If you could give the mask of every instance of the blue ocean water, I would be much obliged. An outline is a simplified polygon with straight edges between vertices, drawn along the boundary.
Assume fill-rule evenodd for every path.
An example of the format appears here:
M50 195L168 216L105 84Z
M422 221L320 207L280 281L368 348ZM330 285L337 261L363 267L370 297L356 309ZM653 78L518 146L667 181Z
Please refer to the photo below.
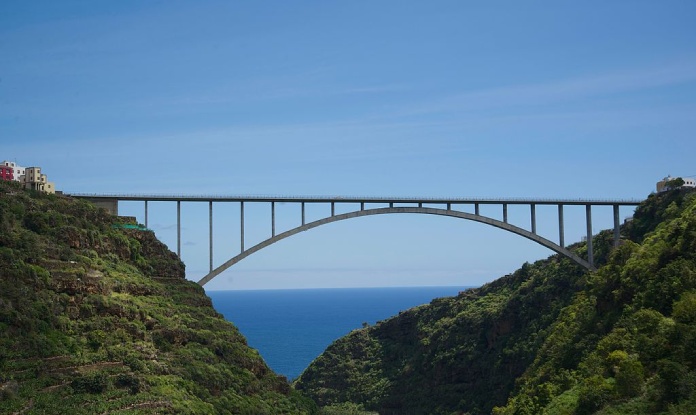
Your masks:
M399 287L393 288L302 289L294 290L221 291L207 292L216 310L236 325L247 339L250 346L258 350L269 366L276 372L292 380L299 376L304 369L335 340L362 326L364 322L372 324L398 314L401 311L429 302L435 298L455 295L468 287Z

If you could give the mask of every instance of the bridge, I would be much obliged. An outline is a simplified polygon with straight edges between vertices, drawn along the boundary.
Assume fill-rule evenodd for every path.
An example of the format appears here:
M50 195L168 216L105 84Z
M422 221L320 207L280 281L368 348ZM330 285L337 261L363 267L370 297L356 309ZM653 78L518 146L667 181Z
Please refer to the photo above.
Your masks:
M297 234L329 223L366 216L388 214L420 214L444 216L473 221L496 227L524 237L569 258L589 270L595 270L592 240L592 208L599 206L613 206L613 242L616 247L620 241L620 228L619 211L620 207L640 205L640 200L543 199L488 199L466 198L373 197L251 196L198 196L94 194L73 193L66 196L88 200L118 216L118 202L123 201L144 201L144 226L148 227L148 202L175 202L177 207L177 255L181 256L181 204L187 202L207 203L209 208L209 273L197 282L204 285L221 273L248 256L279 241ZM213 267L213 203L238 203L240 207L240 252L219 266ZM583 258L566 248L564 237L564 206L585 206L587 258ZM245 228L244 205L251 202L270 204L270 237L251 247L245 248ZM549 205L557 207L558 229L557 243L537 234L537 219L536 206ZM280 203L292 203L301 205L300 225L280 233L276 233L276 206ZM521 205L529 208L530 227L526 229L508 222L508 209L509 205ZM309 204L321 204L330 205L330 215L310 222L306 222L305 207ZM481 205L498 205L502 214L502 220L481 214ZM347 213L335 213L338 204L352 206ZM473 207L473 213L464 212L461 208L468 205Z

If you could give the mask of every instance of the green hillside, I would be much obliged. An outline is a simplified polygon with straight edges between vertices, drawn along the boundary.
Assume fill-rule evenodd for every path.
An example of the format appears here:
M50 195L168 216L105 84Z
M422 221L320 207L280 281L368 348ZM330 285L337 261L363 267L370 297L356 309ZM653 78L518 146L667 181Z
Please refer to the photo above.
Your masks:
M0 182L0 413L43 414L316 414L316 404L293 391L286 379L274 374L234 327L215 311L201 287L184 279L184 265L151 232L114 226L121 219L112 217L88 203L57 196L24 191L11 183Z
M696 211L696 194L681 189L650 196L637 210L633 220L622 228L622 245L614 251L611 232L601 232L593 240L600 269L590 274L559 255L521 267L518 271L477 289L468 290L453 298L439 299L368 328L357 330L333 343L298 379L295 386L324 406L350 405L387 414L634 414L641 413L696 414ZM583 243L570 247L583 257L587 253Z

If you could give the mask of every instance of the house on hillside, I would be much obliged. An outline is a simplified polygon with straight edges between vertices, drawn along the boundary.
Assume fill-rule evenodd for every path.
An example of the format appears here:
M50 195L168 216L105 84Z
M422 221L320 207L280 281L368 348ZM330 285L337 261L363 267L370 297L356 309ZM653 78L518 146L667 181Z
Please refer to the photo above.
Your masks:
M24 183L24 187L28 189L40 191L47 193L54 194L55 192L55 187L54 183L48 181L47 175L41 173L41 167L27 167L25 170L25 174L23 177L22 182Z
M3 161L2 166L6 168L9 168L13 170L13 180L16 181L21 181L21 175L22 177L25 173L25 168L16 164L15 162L7 161Z
M0 180L7 181L13 181L14 179L14 170L10 167L4 165L0 165Z
M671 189L675 180L679 180L680 179L684 181L681 187L691 187L696 188L696 179L692 178L672 177L668 175L668 176L657 182L656 189L658 193L664 191Z

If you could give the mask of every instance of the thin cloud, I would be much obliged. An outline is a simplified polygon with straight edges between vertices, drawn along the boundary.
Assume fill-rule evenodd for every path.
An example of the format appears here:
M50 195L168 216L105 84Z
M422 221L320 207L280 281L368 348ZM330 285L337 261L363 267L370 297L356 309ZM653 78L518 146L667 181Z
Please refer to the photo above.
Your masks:
M578 100L593 97L644 90L687 83L696 81L696 62L686 62L658 67L640 68L585 77L524 85L515 85L468 92L426 102L393 109L392 116L405 116L449 112L458 112L516 107L522 106L526 107Z

